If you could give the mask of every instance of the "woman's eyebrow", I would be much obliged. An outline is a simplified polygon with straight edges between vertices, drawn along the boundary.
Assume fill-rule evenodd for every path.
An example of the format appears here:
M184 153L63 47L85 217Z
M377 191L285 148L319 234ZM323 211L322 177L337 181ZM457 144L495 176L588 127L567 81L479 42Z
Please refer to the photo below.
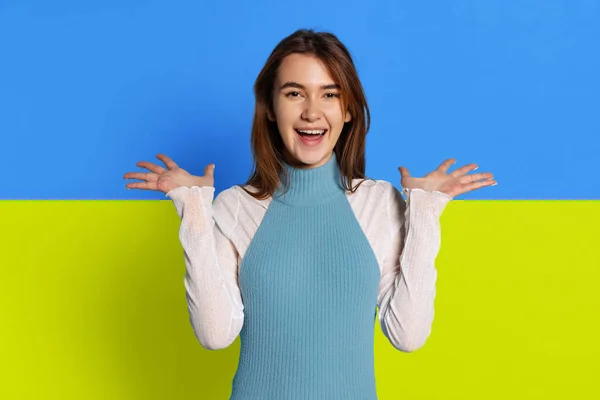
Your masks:
M280 88L280 90L282 90L286 88L294 88L305 89L305 86L296 82L290 81L292 82L287 82L283 84ZM330 84L326 85L323 85L319 88L322 90L337 89L341 89L340 85L336 84Z

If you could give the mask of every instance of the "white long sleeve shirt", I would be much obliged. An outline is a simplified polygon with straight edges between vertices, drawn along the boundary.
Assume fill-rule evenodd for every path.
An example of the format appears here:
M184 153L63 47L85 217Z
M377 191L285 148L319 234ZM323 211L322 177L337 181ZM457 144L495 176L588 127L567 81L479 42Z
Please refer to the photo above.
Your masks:
M439 218L446 205L453 198L441 192L404 189L405 201L399 191L389 182L382 180L365 180L355 193L347 192L346 196L376 256L381 274L378 294L379 322L383 333L394 347L405 352L414 351L423 345L430 333L433 320L437 273L434 263L441 245L441 234ZM257 200L236 186L224 190L213 200L215 187L182 186L168 192L166 196L172 199L181 220L179 236L184 252L186 268L184 281L191 324L200 343L207 349L221 349L233 344L244 324L244 308L238 284L238 268L273 198ZM354 179L353 186L361 180ZM253 187L245 186L252 192Z

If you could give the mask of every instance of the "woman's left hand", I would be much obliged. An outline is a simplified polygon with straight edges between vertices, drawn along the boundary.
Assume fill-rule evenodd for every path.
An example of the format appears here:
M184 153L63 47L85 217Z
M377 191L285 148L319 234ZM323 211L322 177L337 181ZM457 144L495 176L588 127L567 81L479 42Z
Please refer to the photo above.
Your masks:
M458 195L472 191L485 186L490 186L496 183L491 173L482 173L466 175L469 171L477 169L477 164L469 164L455 170L447 175L448 168L457 161L453 157L443 162L439 167L422 178L411 177L408 170L402 166L398 168L401 174L401 187L410 189L419 188L428 191L438 191L447 194L453 198Z

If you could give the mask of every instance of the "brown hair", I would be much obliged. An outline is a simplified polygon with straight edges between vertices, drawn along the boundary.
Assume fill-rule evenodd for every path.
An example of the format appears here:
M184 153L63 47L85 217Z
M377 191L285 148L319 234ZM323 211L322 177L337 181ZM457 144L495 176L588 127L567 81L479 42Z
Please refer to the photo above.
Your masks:
M325 32L316 32L311 29L300 29L280 41L270 55L254 83L255 108L251 136L251 148L255 159L254 170L246 184L258 189L254 194L242 187L244 191L258 199L264 199L272 195L279 184L283 165L284 144L275 122L267 119L267 110L273 110L273 91L277 70L286 56L296 53L314 55L324 63L335 82L341 86L341 95L342 109L348 111L352 117L344 126L334 149L337 160L344 189L354 192L364 180L354 187L349 186L356 177L365 179L365 143L370 124L370 114L363 88L351 56L348 50L333 33Z

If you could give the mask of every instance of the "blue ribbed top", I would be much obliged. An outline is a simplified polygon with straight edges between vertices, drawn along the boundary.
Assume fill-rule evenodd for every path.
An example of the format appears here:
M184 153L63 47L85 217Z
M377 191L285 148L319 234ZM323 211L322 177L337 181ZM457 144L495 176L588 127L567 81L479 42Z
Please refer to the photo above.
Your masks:
M238 368L233 380L231 400L376 400L374 365L374 329L380 272L376 257L349 203L342 185L336 156L333 152L327 163L314 169L297 169L285 163L284 168L289 174L288 190L284 193L283 185L275 193L262 221L245 254L239 269L239 284L244 306L244 324L240 333L241 348Z

